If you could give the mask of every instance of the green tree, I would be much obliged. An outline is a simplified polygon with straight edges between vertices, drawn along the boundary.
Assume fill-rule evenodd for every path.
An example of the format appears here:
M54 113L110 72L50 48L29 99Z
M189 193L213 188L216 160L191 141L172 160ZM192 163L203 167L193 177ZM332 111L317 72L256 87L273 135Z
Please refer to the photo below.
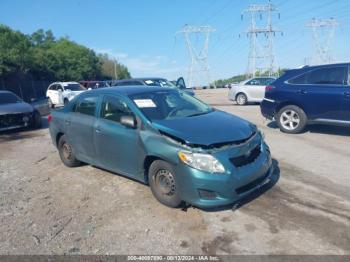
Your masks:
M100 53L99 58L101 65L101 72L104 79L122 79L129 78L131 77L127 67L126 67L118 62L116 60L109 57L108 54L101 54Z
M51 30L44 31L42 28L29 35L25 35L18 31L15 31L4 25L0 25L0 77L5 78L10 76L21 77L28 77L33 80L66 81L92 80L115 79L115 73L114 69L116 64L116 71L118 79L126 78L130 77L130 73L126 67L105 55L97 55L93 50L69 40L67 37L56 39Z
M25 73L29 71L32 65L32 62L30 50L31 43L25 35L18 31L13 31L8 27L0 24L0 75L9 74L19 72Z

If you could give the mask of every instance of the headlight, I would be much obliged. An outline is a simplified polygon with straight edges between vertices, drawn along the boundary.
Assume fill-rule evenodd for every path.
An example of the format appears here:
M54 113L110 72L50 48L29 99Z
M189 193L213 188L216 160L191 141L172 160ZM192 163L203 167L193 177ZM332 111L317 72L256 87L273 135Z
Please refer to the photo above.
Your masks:
M185 152L179 151L178 155L181 161L186 164L196 169L212 173L223 173L225 172L225 168L223 166L216 158L211 155L207 154L195 153Z

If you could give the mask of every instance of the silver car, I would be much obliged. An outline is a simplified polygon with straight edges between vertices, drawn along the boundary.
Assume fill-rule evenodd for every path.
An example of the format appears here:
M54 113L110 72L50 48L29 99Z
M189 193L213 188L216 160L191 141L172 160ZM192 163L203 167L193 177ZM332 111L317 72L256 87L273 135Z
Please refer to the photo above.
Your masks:
M252 78L244 81L238 84L234 84L230 85L228 95L228 99L233 101L237 101L235 102L240 105L244 105L250 102L259 102L259 103L263 100L265 93L265 87L274 81L275 81L275 78L271 77L255 77L257 78Z

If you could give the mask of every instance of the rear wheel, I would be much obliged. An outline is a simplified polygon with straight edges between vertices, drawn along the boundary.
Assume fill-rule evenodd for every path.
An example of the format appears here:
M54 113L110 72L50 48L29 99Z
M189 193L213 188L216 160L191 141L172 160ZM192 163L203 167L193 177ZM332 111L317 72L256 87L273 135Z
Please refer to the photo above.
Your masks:
M175 208L180 206L182 204L182 200L180 198L176 181L176 176L172 165L167 162L160 160L155 160L151 165L148 172L149 180L150 187L153 194L156 199L163 204L169 207Z
M66 166L71 167L76 167L81 165L81 162L78 160L76 158L72 147L68 142L65 136L66 135L62 135L59 140L58 145L59 154L62 161Z
M293 105L288 105L290 106L283 107L278 113L276 117L277 123L281 131L286 133L295 134L299 133L303 131L305 127L307 122L307 118L306 115L302 109L298 107Z
M243 93L239 93L236 97L236 101L238 105L245 105L247 102L247 96Z

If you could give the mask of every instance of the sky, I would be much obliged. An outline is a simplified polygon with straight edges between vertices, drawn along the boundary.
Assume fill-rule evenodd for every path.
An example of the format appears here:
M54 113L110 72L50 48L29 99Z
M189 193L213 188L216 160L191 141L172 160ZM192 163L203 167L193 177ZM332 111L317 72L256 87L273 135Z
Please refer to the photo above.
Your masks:
M248 15L241 13L251 4L264 4L268 1L256 0L49 0L0 0L0 22L24 33L29 34L41 28L45 30L52 30L56 37L68 36L70 40L86 46L100 53L106 53L115 58L127 66L133 77L146 77L155 76L164 77L172 80L182 76L187 77L190 60L183 36L177 33L185 24L197 26L202 25L208 25L216 29L210 35L208 57L211 80L226 78L245 73L247 68L249 47L249 39L245 32L251 23ZM339 23L332 46L335 61L350 61L349 47L350 37L350 0L276 0L272 2L278 10L273 16L273 25L284 34L277 33L274 39L274 46L277 66L281 68L289 68L298 67L304 64L305 58L312 56L312 35L310 29L305 26L308 21L313 18L324 19L334 17ZM199 51L203 38L194 35L191 40ZM257 19L257 25L263 26L264 17ZM265 37L261 36L259 42Z

